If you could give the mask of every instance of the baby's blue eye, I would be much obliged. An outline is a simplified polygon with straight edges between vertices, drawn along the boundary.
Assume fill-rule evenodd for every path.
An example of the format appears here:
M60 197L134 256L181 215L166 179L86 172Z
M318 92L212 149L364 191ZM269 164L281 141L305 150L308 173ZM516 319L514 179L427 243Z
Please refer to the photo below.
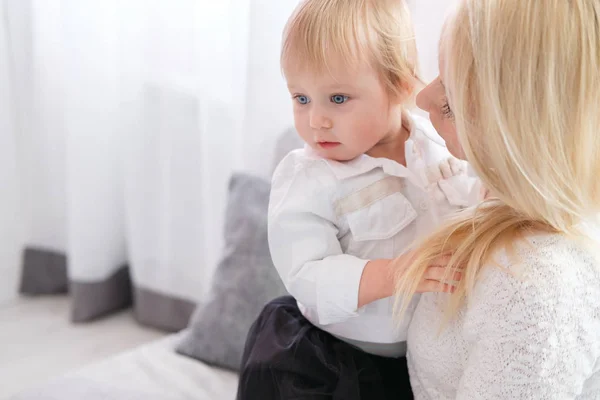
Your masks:
M336 104L341 104L345 103L348 99L348 96L340 95L334 95L332 96L331 97L331 101Z
M297 102L303 105L308 104L309 102L309 100L307 96L301 95L299 95L295 97Z

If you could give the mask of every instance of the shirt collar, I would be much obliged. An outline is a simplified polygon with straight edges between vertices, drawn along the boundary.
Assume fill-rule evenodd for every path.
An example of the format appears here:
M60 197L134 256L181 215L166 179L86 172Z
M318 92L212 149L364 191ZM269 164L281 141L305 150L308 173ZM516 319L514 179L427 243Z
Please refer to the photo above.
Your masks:
M470 163L466 162L467 168L466 173L468 177L473 178L478 178L478 176L473 168Z
M339 180L348 179L365 174L377 168L382 168L386 174L399 177L407 177L413 173L406 167L392 160L384 158L376 158L366 155L362 155L352 160L345 162L340 162L332 160L325 160L328 165Z
M406 142L405 151L408 168L392 160L384 158L375 158L364 154L350 161L343 162L327 159L323 159L333 172L337 179L342 180L349 179L369 172L377 168L382 168L385 173L392 176L409 179L417 186L423 188L423 184L411 170L411 168L414 164L422 159L421 137L422 133L416 126L413 118L410 135ZM316 153L307 145L305 145L305 151L312 154Z

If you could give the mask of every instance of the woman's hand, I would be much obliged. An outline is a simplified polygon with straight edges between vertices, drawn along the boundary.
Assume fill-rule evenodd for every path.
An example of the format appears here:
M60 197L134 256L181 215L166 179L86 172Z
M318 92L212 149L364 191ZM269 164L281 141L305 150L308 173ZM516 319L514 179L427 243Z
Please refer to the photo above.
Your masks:
M417 293L438 292L450 293L454 292L456 283L462 279L462 273L450 271L447 267L451 257L451 255L447 254L439 257L428 267L424 275L417 288ZM406 261L398 260L396 266L400 266L400 268L406 268L409 264L413 253L410 252L406 254L407 259Z
M406 268L410 263L414 254L410 251L393 260L383 259L369 261L365 267L362 275L359 289L358 308L377 300L393 296L395 287L395 275L398 268ZM447 264L450 259L450 255L444 255L436 259L427 270L419 284L417 290L418 293L432 292L443 292L450 293L454 291L454 284L462 278L461 272L448 273L447 268Z

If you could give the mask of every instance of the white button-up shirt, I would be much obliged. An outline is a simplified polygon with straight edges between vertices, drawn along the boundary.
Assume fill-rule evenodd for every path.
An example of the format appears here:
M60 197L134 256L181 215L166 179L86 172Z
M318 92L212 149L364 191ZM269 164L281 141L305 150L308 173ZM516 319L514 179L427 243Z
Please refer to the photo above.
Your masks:
M392 160L363 155L349 162L339 162L319 157L308 148L296 150L287 155L277 167L273 176L269 212L269 244L273 261L289 293L295 297L302 312L309 321L320 328L371 353L390 356L403 356L407 330L415 300L400 325L392 316L393 298L388 298L376 301L358 309L359 286L364 267L369 260L395 258L407 250L414 240L431 233L445 215L479 200L479 184L477 179L468 176L465 163L451 157L440 138L427 120L413 115L412 131L405 147L407 167Z

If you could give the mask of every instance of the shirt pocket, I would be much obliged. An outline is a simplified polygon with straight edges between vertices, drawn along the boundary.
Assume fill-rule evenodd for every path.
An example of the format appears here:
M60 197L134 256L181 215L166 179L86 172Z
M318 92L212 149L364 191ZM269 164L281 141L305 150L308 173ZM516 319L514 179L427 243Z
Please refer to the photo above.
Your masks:
M394 236L417 218L417 213L405 196L398 192L389 195L370 204L351 213L347 214L347 220L349 228L355 241L385 240Z

